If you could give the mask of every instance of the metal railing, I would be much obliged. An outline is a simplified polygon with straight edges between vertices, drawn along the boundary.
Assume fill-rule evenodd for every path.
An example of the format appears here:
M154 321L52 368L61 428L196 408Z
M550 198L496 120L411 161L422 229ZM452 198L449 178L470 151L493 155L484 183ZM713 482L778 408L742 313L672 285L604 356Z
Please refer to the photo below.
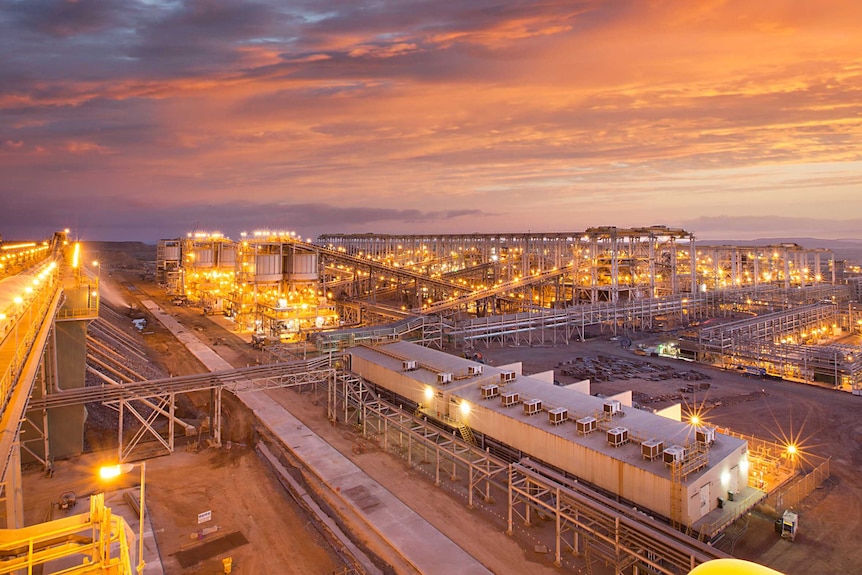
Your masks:
M78 565L61 570L64 574L105 573L124 575L132 573L128 541L126 537L128 526L124 519L114 515L104 504L104 494L96 494L90 497L90 511L19 529L8 530L0 546L3 558L0 562L0 574L23 572L29 573L40 572L50 562L65 558L75 558Z
M768 495L764 501L764 505L773 509L777 518L784 509L797 508L804 499L823 484L830 476L830 459L827 459L804 475L798 476Z
M25 363L41 326L46 319L47 312L60 287L56 281L56 274L52 274L50 278L32 291L27 300L17 305L16 316L6 324L5 332L0 340L0 371L0 415L4 412Z

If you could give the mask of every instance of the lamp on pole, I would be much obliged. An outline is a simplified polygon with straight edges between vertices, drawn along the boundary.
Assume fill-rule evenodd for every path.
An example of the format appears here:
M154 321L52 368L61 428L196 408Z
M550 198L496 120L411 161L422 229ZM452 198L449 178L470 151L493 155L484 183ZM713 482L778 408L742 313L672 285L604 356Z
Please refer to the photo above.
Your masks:
M143 571L145 564L143 555L144 547L144 511L146 460L139 463L124 463L100 468L99 474L102 479L108 480L129 472L137 466L141 468L140 483L139 522L139 552L137 569L137 573L140 575Z

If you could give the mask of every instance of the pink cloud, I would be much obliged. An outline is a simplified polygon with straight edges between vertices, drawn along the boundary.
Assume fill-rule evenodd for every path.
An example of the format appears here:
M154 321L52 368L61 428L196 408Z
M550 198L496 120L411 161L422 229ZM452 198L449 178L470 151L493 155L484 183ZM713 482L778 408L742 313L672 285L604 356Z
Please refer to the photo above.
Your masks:
M72 141L65 144L64 149L69 152L75 154L87 154L94 153L103 154L112 153L109 149L93 142L81 141Z
M177 3L130 15L106 7L96 12L70 12L66 23L32 5L18 4L0 24L0 141L4 142L0 163L9 190L24 188L100 193L118 189L157 201L188 198L182 209L192 211L196 199L218 208L239 198L262 205L277 201L375 209L398 204L400 209L427 212L429 202L482 213L482 223L500 228L585 227L598 222L638 225L669 219L696 221L697 210L723 209L726 197L743 197L794 218L809 208L775 201L817 188L822 202L841 202L850 187L842 177L816 167L839 165L851 173L862 159L862 3L835 1L827 11L803 3L723 1L676 2L670 1L425 2L373 5L325 1L303 11L274 3L220 0L204 3ZM432 225L469 225L439 220Z

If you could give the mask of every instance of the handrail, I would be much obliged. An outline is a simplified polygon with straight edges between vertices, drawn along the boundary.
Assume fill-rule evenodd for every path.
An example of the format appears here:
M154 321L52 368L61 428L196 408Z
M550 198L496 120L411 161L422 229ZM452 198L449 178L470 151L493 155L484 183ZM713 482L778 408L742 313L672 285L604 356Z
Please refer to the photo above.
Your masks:
M44 321L49 308L57 292L61 288L60 283L56 281L58 276L57 271L51 271L40 284L32 288L27 300L18 305L16 316L6 324L6 330L0 342L0 352L3 356L10 355L9 363L4 366L0 365L0 415L4 412L10 398L16 382L38 332ZM8 354L10 347L12 353Z
M90 496L90 512L62 518L18 529L0 530L0 553L5 558L0 561L0 575L7 574L26 569L28 573L33 573L36 566L67 557L78 557L77 566L62 570L64 574L101 572L123 575L132 573L127 536L128 525L123 518L112 514L111 509L104 505L104 493ZM119 548L116 557L111 553L117 544Z

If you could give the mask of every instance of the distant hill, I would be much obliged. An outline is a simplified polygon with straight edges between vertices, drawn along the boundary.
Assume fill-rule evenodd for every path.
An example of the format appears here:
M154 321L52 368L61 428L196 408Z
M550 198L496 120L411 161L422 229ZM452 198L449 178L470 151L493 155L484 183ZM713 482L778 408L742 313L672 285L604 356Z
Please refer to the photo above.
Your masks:
M88 241L83 243L85 258L100 261L105 269L136 269L147 264L154 265L156 258L156 246L140 242L124 242Z
M808 237L774 237L772 238L759 238L751 240L698 240L698 244L709 245L725 245L756 246L777 245L785 243L794 243L809 249L828 249L833 252L837 260L846 260L858 263L862 261L862 239L824 239Z

